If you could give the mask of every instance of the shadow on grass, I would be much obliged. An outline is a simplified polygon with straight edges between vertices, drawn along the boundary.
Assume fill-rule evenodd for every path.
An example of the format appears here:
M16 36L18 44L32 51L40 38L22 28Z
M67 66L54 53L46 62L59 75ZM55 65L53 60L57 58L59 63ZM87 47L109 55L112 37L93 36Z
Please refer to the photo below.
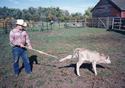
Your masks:
M37 56L35 55L33 55L29 57L30 64L31 66L31 70L33 70L33 64L39 64L37 58ZM24 63L22 63L22 66L20 68L20 73L21 71L24 67Z
M35 55L33 55L29 57L30 64L31 66L31 71L33 68L33 64L39 64L37 58L37 56Z
M125 30L112 30L112 31L120 34L125 35Z
M84 68L87 69L93 73L95 72L92 70L92 64L88 63L85 63L81 65L80 68ZM64 68L68 68L72 67L75 68L74 71L76 75L76 64L71 64L66 66L60 67L59 68L59 69ZM97 64L96 67L99 68L105 68L102 66Z

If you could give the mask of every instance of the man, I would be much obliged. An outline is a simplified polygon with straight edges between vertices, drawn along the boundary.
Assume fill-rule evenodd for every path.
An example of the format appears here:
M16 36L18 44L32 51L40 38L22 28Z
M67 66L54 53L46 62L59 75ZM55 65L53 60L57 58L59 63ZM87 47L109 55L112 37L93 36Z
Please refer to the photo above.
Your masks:
M24 29L24 26L28 26L27 25L24 21L23 19L18 19L16 23L16 27L10 31L10 36L9 34L10 42L10 43L12 47L12 52L14 61L13 66L14 72L17 77L19 74L19 58L21 57L23 61L25 70L26 73L29 74L31 73L31 68L29 60L27 53L27 51L25 47L27 44L28 48L32 49L31 43L30 42L29 37L27 33Z

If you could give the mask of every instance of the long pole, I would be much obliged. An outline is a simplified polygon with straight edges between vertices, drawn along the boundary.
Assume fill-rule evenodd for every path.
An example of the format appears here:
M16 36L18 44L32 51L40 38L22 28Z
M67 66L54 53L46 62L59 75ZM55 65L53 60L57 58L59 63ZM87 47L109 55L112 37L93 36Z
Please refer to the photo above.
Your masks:
M52 55L39 50L35 49L31 48L33 49L31 49L27 47L26 46L27 49L35 51L41 54L43 54L49 56L56 58L58 57L53 55Z

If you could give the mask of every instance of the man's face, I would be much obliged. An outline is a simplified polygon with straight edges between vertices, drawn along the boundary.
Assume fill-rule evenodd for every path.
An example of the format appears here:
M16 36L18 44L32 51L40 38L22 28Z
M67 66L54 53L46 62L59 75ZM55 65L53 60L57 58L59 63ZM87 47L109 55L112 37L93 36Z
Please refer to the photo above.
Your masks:
M18 28L21 30L24 28L20 25L18 25Z
M26 27L24 26L22 26L22 29L26 29Z

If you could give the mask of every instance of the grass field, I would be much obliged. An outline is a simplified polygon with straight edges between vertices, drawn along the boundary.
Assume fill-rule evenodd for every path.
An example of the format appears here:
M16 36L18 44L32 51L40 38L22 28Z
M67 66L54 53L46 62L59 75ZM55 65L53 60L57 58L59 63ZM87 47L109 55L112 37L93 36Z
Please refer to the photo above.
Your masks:
M60 63L54 58L39 54L33 51L29 51L29 57L32 62L36 61L37 60L39 64L32 64L33 68L33 72L31 76L28 78L23 68L18 78L13 77L12 65L12 61L11 48L9 45L8 35L0 35L0 84L1 88L125 88L125 57L125 35L115 32L108 32L104 29L88 28L71 28L69 29L59 29L41 32L37 31L32 32L31 30L29 33L33 48L44 51L51 54L55 55L59 57L59 59L68 55L68 54L72 54L73 50L80 47L86 48L107 54L111 57L112 64L108 65L98 65L97 68L98 76L95 77L94 74L89 68L91 68L91 65L86 63L87 64L82 65L80 70L81 76L82 77L78 77L75 73L75 64L77 60L66 61L61 63ZM21 66L21 62L20 60L20 64Z

